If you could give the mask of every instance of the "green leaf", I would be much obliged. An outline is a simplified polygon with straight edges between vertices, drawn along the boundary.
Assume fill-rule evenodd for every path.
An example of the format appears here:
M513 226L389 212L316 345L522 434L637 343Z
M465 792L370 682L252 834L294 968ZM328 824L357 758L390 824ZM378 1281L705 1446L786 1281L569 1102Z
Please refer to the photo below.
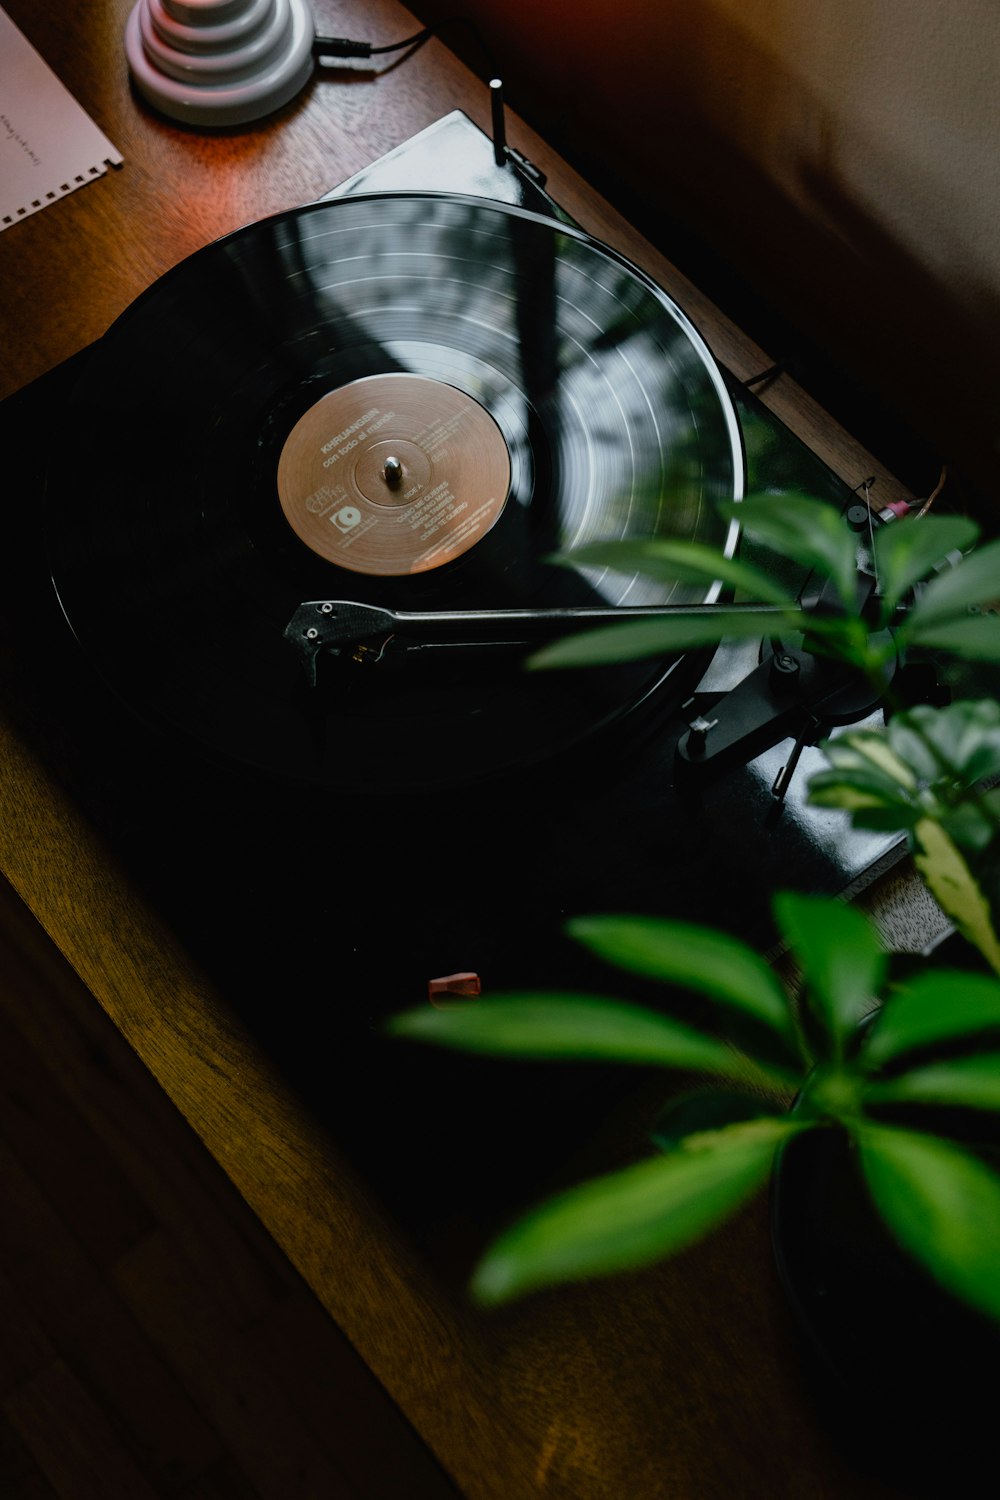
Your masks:
M830 771L815 773L810 779L808 785L808 801L811 806L837 808L851 813L855 827L909 830L921 816L921 810L913 806L904 796L887 794L884 784L862 772L848 773Z
M991 1052L968 1057L955 1058L915 1068L891 1080L874 1084L866 1091L866 1099L873 1103L907 1103L932 1104L1000 1111L1000 1052Z
M994 700L960 700L943 708L920 707L892 716L885 731L853 731L826 742L822 747L832 769L814 774L809 783L809 801L815 805L844 808L858 827L927 832L922 857L928 861L928 881L934 888L939 880L952 885L951 910L960 894L971 913L975 906L982 917L987 889L979 857L1000 834L1000 801L989 791L970 796L977 783L1000 774L1000 706ZM977 852L977 861L966 860L963 850ZM932 824L939 824L944 834L934 832Z
M707 1133L766 1117L774 1118L774 1112L760 1096L744 1090L713 1087L681 1095L671 1100L659 1115L651 1133L651 1138L661 1151L672 1151L682 1144L685 1138L694 1141Z
M863 1076L854 1063L820 1063L812 1069L796 1102L796 1112L801 1118L846 1123L856 1118L860 1110L864 1083Z
M907 644L945 651L966 659L1000 662L1000 614L968 614L966 618L925 622L913 615L904 623L903 630Z
M886 1127L866 1126L858 1135L862 1170L877 1208L896 1238L949 1292L994 1319L1000 1320L1000 1178L973 1155L940 1139Z
M955 970L927 969L893 990L870 1029L861 1056L866 1067L878 1067L916 1049L934 1044L970 1040L970 1046L981 1032L1000 1027L1000 982L991 977Z
M738 1062L729 1046L656 1012L616 1000L586 995L548 993L499 995L441 1010L429 1006L397 1015L387 1024L391 1035L466 1051L536 1059L589 1059L697 1070L730 1078L738 1069Z
M831 1040L834 1057L842 1057L846 1040L854 1034L860 1019L869 1011L884 982L888 959L875 928L858 910L836 900L785 892L774 898L775 919L801 963L809 1001Z
M701 1138L697 1149L680 1149L572 1188L523 1218L493 1243L474 1274L472 1291L480 1302L497 1303L543 1286L642 1267L686 1247L731 1213L766 1181L777 1144L800 1127L792 1120L768 1120L732 1127Z
M948 713L949 709L928 709L921 708L892 715L883 732L874 731L875 737L887 740L896 761L903 767L912 787L933 782L942 775L940 755L935 746L935 738L940 732L940 716Z
M812 774L809 780L807 800L812 806L838 807L850 813L854 826L884 830L909 830L923 813L917 780L912 769L894 747L886 731L865 730L847 732L822 744L821 748L832 768Z
M970 607L987 605L1000 598L1000 539L977 548L954 567L944 570L933 579L922 592L908 618L908 626L926 626L963 617Z
M824 743L822 749L833 766L843 769L857 768L879 773L892 783L912 791L916 787L916 779L912 769L898 751L888 733L876 730L849 731Z
M765 572L748 563L724 555L717 549L696 541L653 539L588 543L560 556L558 562L575 567L607 567L630 575L636 573L663 582L693 582L708 585L719 582L742 591L751 599L795 608L795 601Z
M809 782L809 800L816 805L841 807L852 812L856 826L911 829L924 817L944 822L948 834L960 844L981 848L998 832L986 794L972 803L963 795L979 781L1000 773L1000 706L994 700L960 700L940 709L920 706L892 717L884 731L868 730L847 732L822 744L832 770L816 773Z
M529 669L541 669L613 664L629 660L666 656L718 642L723 639L754 639L769 631L802 631L808 622L805 616L790 608L787 615L762 616L752 611L720 608L687 613L683 608L657 619L629 620L625 610L621 622L590 631L578 631L549 644L528 658L526 664Z
M849 614L856 610L857 578L855 562L856 544L842 517L833 506L808 496L788 492L780 494L757 494L749 496L743 501L720 506L720 512L741 525L746 534L784 557L816 570L833 582L841 603Z
M821 748L829 762L831 769L814 773L808 784L808 801L816 806L838 806L853 812L868 809L893 810L899 821L895 826L908 827L920 813L920 805L915 796L918 786L912 770L890 745L886 733L874 731L854 731L824 742Z
M928 516L902 524L895 523L878 527L874 534L873 545L879 589L883 604L883 619L887 620L913 585L925 577L952 552L968 550L980 534L977 523L962 517Z
M809 800L814 806L838 807L850 814L852 826L858 829L879 832L910 832L921 814L918 810L909 808L901 801L894 802L866 795L862 792L844 788L839 796L832 786L821 790L815 797L810 796Z
M971 786L983 778L1000 772L1000 705L993 699L980 700L958 700L942 708L917 707L898 717L904 729L909 728L931 744L937 757L935 768L940 775L942 762L959 776L965 785Z
M896 648L888 631L876 637L871 636L864 620L859 616L829 615L819 612L805 612L808 625L804 637L805 648L815 654L829 657L857 667L860 671L884 684L886 680L886 665Z
M973 944L995 971L1000 972L1000 946L990 906L964 854L940 822L924 817L914 827L915 844L914 861L930 891L967 940Z
M786 993L771 967L752 948L715 929L650 917L632 916L590 916L571 920L567 929L571 935L599 957L629 972L695 990L726 1003L768 1026L785 1041L795 1044L794 1020Z
M949 837L960 851L964 851L969 861L970 870L984 898L989 904L989 894L984 885L980 856L984 856L988 865L992 845L995 858L1000 859L1000 841L998 834L996 795L995 791L984 795L974 801L961 801L946 810L934 814Z

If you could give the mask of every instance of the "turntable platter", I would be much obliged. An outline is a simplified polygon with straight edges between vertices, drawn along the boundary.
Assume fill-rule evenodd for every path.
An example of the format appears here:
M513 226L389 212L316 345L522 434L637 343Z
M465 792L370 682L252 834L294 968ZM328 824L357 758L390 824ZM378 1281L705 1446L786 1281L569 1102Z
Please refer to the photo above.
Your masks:
M64 613L83 648L133 708L226 759L300 781L381 792L487 775L555 754L627 715L670 677L675 663L631 664L595 672L531 675L501 653L466 653L392 672L333 662L310 689L282 633L303 599L344 598L410 611L702 602L714 592L597 569L556 566L552 557L594 540L684 536L732 550L736 538L715 503L742 495L743 461L738 423L721 376L697 332L670 299L635 267L582 232L526 210L457 195L387 193L322 202L249 226L184 260L129 308L94 349L69 405L66 428L49 468L46 522L51 572Z

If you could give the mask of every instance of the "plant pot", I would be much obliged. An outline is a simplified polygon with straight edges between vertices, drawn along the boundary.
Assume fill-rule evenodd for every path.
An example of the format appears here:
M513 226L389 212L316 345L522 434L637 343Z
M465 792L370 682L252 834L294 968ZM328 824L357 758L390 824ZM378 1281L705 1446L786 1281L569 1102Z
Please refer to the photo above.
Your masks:
M1000 1380L1000 1329L948 1295L895 1241L874 1211L846 1134L833 1128L812 1130L790 1140L777 1157L771 1192L771 1233L778 1271L802 1335L805 1366L841 1438L857 1458L917 1496L982 1494L980 1474L996 1470L996 1421Z

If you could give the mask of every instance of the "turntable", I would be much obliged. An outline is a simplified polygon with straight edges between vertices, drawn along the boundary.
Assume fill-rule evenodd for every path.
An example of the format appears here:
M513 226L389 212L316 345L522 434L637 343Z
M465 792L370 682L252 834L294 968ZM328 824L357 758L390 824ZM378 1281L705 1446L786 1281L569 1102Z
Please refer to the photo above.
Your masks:
M766 948L771 893L786 884L829 893L858 889L899 855L893 838L854 833L838 815L804 805L815 739L768 717L742 751L706 776L686 776L678 745L701 710L736 688L758 664L758 642L582 673L525 673L522 658L539 636L610 614L713 606L721 591L552 563L580 541L661 534L737 546L715 503L756 489L804 489L845 510L859 498L718 363L684 313L643 273L568 219L527 163L507 155L456 111L315 204L253 224L185 260L138 300L94 347L48 379L30 410L39 449L57 414L45 509L19 507L13 598L27 633L25 692L44 688L52 761L142 891L414 1233L430 1243L451 1212L464 1155L427 1162L405 1123L417 1109L432 1136L458 1116L485 1169L482 1202L463 1189L462 1216L504 1214L566 1146L550 1128L608 1080L536 1070L519 1084L518 1145L492 1125L511 1086L509 1070L422 1057L419 1068L380 1034L385 1015L421 1000L438 977L471 972L485 988L603 983L561 934L567 915L616 908L721 923ZM391 621L312 644L345 602ZM792 598L803 583L784 567L778 579ZM97 463L87 435L108 433Z
M800 806L808 745L780 809L771 789L792 737L677 791L675 747L688 722L675 703L696 687L704 704L756 667L756 643L692 665L693 682L664 678L661 691L619 695L575 743L502 771L392 791L355 787L366 765L298 785L191 734L201 723L170 721L175 700L137 702L119 664L144 665L165 646L142 606L114 622L123 646L73 638L53 601L38 469L50 464L82 505L121 467L116 445L132 441L116 411L69 452L70 406L114 317L189 248L306 200L409 136L417 140L349 185L359 193L481 195L533 216L555 212L523 173L497 173L492 145L478 134L473 171L445 169L439 146L471 131L462 121L417 132L456 103L483 120L482 97L452 58L432 47L374 84L324 85L266 130L205 142L144 115L100 71L90 11L23 8L45 51L126 148L126 169L2 237L3 266L24 307L6 388L26 386L0 406L9 465L3 562L5 806L0 835L6 873L88 988L79 1003L94 1025L78 1032L58 1007L31 1016L43 1046L94 1047L112 1023L211 1153L209 1185L218 1163L391 1395L470 1496L636 1494L725 1492L735 1471L761 1496L794 1482L802 1493L858 1491L813 1419L782 1331L761 1215L738 1225L702 1259L536 1301L489 1324L460 1303L463 1272L498 1218L581 1165L578 1148L623 1100L605 1075L482 1069L425 1053L418 1062L381 1036L381 1016L425 998L428 980L475 969L485 989L541 983L605 985L560 938L564 913L610 906L670 910L724 922L767 944L767 890L783 880L831 891L863 879L887 850ZM843 507L856 484L879 472L875 496L894 495L892 481L786 378L741 386L768 362L520 122L515 136L584 231L653 272L706 338L738 422L746 487L806 488ZM427 689L453 666L435 664L422 658L316 662L318 677L351 670L352 694L385 699L413 665ZM92 1104L120 1135L119 1080L96 1058ZM238 669L242 616L237 610L205 682ZM272 622L281 637L301 605L329 598L298 581ZM161 432L142 474L174 465L183 430ZM325 729L297 650L290 648L288 683ZM596 1148L629 1149L634 1099ZM374 599L378 576L355 572L347 601ZM282 517L277 493L271 531L315 557ZM390 579L392 589L436 587L433 571ZM405 34L394 6L378 5L385 36ZM373 8L336 3L345 25ZM471 566L477 544L453 560L455 574ZM416 598L398 599L395 613L423 613ZM94 568L116 580L105 549Z

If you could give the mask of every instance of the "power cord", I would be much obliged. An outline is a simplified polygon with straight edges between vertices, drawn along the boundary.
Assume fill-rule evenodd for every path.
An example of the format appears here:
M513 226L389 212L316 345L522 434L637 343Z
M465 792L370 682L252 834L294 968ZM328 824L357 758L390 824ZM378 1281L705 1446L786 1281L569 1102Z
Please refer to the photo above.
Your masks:
M494 76L496 70L490 50L478 29L468 18L461 16L449 16L429 25L401 41L380 45L358 40L317 35L312 46L313 55L318 58L369 58L408 49L415 49L443 29L451 25L463 25L471 35L486 61L489 76Z
M574 222L544 191L545 175L520 153L506 143L504 122L502 88L491 51L475 24L463 16L451 16L442 19L397 42L380 45L358 40L317 35L311 46L315 58L366 58L417 48L448 25L462 25L470 33L487 63L493 122L494 153L497 165L511 166L526 182L530 190L542 198L548 211L564 222Z

